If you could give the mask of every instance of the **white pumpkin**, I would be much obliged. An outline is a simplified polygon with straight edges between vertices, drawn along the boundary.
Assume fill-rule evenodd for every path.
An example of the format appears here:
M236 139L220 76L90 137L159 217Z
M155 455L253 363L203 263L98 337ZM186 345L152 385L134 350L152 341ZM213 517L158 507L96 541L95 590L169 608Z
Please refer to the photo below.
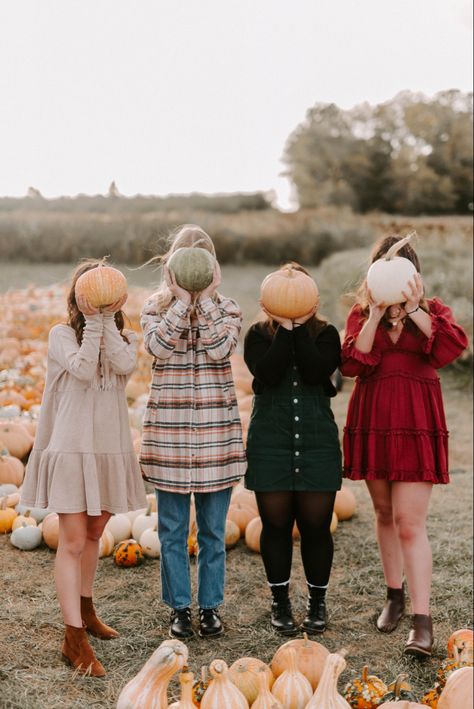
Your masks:
M39 546L42 540L42 532L38 527L24 524L13 531L10 537L10 541L13 546L21 550L31 550Z
M147 528L142 534L139 539L140 546L142 547L143 552L147 557L152 558L156 558L160 557L161 550L161 546L158 535L156 530L152 528Z
M113 551L115 545L115 541L112 533L108 529L104 528L102 535L99 541L99 558L111 555Z
M5 483L0 485L0 498L18 492L19 489L15 484L11 483Z
M141 508L141 509L130 511L126 513L126 514L130 521L132 525L135 520L138 516L146 513L147 509L148 508Z
M126 514L117 514L112 516L104 527L113 534L115 545L122 541L131 537L131 523Z
M155 512L153 513L147 513L137 516L133 523L132 528L132 535L134 539L139 540L141 536L146 529L157 529L157 513Z
M23 515L27 512L29 512L29 516L33 518L38 525L51 511L50 509L44 508L29 507L25 505L19 504L15 508L19 515Z
M417 272L415 265L408 259L394 255L410 240L412 233L392 246L383 257L375 261L370 267L367 274L367 286L370 291L375 302L384 302L387 306L404 302L406 299L401 291L409 292L408 282L414 277Z

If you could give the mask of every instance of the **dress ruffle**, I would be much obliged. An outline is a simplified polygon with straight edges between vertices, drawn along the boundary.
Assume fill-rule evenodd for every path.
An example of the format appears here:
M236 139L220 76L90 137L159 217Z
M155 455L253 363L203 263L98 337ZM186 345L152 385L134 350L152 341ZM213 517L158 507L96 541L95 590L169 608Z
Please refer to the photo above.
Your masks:
M33 449L28 462L28 472L22 490L22 504L35 507L46 508L59 513L70 513L85 512L92 516L100 515L103 510L115 514L146 507L146 498L137 458L134 452L113 454L107 453L67 453L56 451Z

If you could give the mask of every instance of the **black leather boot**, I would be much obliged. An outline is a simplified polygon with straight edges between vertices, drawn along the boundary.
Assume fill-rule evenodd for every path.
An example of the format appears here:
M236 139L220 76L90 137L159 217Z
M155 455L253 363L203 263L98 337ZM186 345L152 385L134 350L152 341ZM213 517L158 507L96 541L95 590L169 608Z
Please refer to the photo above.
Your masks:
M182 639L192 637L194 634L191 621L191 608L185 608L183 609L173 609L171 613L169 633L171 637Z
M271 609L271 626L279 633L285 635L292 635L296 634L297 630L292 613L291 604L289 598L289 584L283 585L270 585L273 599Z
M376 622L377 629L381 632L389 633L396 629L400 620L403 615L405 606L404 589L403 584L401 589L387 587L387 593L384 607Z
M310 634L315 634L324 632L326 630L327 622L327 615L325 597L325 590L308 586L308 598L306 611L306 615L301 625L301 629Z
M215 637L223 634L224 631L220 617L217 609L206 609L200 608L199 614L200 620L200 624L199 635L202 637Z

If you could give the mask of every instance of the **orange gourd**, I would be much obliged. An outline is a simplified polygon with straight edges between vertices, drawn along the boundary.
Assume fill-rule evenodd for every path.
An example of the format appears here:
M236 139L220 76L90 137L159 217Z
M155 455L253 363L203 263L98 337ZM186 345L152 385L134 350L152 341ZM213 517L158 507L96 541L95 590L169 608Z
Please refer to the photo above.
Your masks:
M305 632L302 639L293 639L283 644L276 652L273 658L270 666L275 678L281 675L283 671L288 668L288 661L286 652L288 648L293 648L296 652L296 661L298 669L309 681L314 691L317 687L322 674L325 662L330 653L324 646L317 642L309 639Z
M201 701L200 709L248 709L249 705L247 700L240 690L231 682L227 665L223 660L214 659L209 668L212 679Z
M355 496L349 488L343 486L336 494L334 510L339 520L344 521L350 519L354 514L356 510L356 503Z
M298 318L307 314L319 304L319 292L315 282L310 276L289 266L285 266L279 270L269 274L262 283L260 293L261 302L268 312L277 316L290 319Z
M59 536L59 518L58 514L54 513L49 513L44 519L42 523L42 530L43 538L48 547L53 550L56 550L58 546Z
M98 266L91 269L82 274L77 281L75 287L75 297L82 296L86 297L89 304L95 308L100 308L114 303L121 299L127 292L127 282L125 277L119 270L104 264L99 264Z
M252 709L284 709L283 705L271 692L268 683L268 678L264 668L260 668L257 672L258 690L258 694L255 700L251 706Z
M272 688L272 693L283 705L287 709L305 709L313 693L312 687L308 679L298 670L296 660L296 650L292 647L288 647L286 651L287 659L287 669L276 679Z
M5 498L2 498L2 501L0 501L0 534L5 534L11 532L13 523L17 516L17 512L12 508L7 506Z
M114 552L114 561L117 566L122 567L131 567L140 565L142 562L144 557L142 549L139 543L134 539L129 539L118 544Z
M229 669L229 675L230 679L240 690L243 693L250 705L255 701L259 692L259 676L262 674L265 680L265 685L270 689L274 682L273 674L269 667L262 661L256 658L248 657L237 659Z
M0 484L13 484L18 487L22 484L24 476L24 464L17 458L8 454L8 450L4 449L0 453Z
M12 423L0 422L0 439L1 443L0 448L7 448L9 455L22 460L30 451L33 445L34 439L21 423Z
M325 662L322 675L317 688L313 696L307 705L306 709L350 709L350 705L346 701L337 691L337 684L340 673L344 670L346 663L343 654L333 653L328 655Z
M356 678L347 684L344 690L344 697L353 709L373 709L378 706L381 700L387 692L387 687L384 682L377 677L368 674L368 667L367 665L362 669L362 674L360 678Z
M180 640L173 639L162 642L135 677L126 684L119 696L116 709L168 709L167 689L172 676L187 664L188 656L187 647Z
M248 524L245 531L245 541L247 545L252 551L260 553L260 538L262 530L262 522L259 516L251 520Z

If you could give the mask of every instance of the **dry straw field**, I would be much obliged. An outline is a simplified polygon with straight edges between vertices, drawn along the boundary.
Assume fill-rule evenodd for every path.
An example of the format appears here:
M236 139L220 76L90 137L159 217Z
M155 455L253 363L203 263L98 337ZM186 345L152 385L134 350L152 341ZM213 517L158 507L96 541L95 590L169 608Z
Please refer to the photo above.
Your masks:
M459 365L442 374L450 438L452 484L435 487L428 526L434 554L433 612L436 637L433 657L422 663L403 657L400 652L409 627L407 618L391 637L378 634L373 621L383 599L383 579L378 558L371 505L363 484L350 483L359 505L354 519L340 524L335 534L335 558L328 599L330 618L328 631L318 639L331 650L348 649L347 666L339 687L369 664L371 672L390 682L401 671L407 672L418 697L433 684L440 661L446 656L446 642L452 630L472 624L472 401L470 376L467 368ZM168 633L168 611L160 601L159 562L147 559L140 568L118 569L110 556L100 561L96 586L97 605L103 617L121 632L120 638L112 642L92 641L109 674L103 679L78 678L62 663L59 651L63 627L55 597L53 579L54 553L45 547L29 552L19 552L4 535L0 540L0 635L2 642L0 665L0 708L5 709L83 709L87 707L113 708L122 687L140 668ZM217 656L229 662L250 654L269 662L281 641L269 628L269 600L261 558L241 542L228 553L226 602L222 613L226 628L225 636L216 640L189 640L190 666L195 673ZM429 295L438 295L453 306L457 317L469 328L472 319L471 226L465 219L432 219L430 229L416 223L420 236L418 245ZM379 219L377 228L369 224L370 239L347 245L311 269L321 287L323 312L342 328L349 299L340 296L351 291L366 268L368 245L377 231L391 228L392 217L383 222ZM242 303L246 328L258 313L257 300L259 282L273 266L266 264L226 264L223 269L222 291ZM0 268L1 291L22 287L30 283L51 283L66 279L71 264L36 264L4 263ZM296 615L301 618L304 609L305 587L297 542L292 587ZM341 431L352 383L348 380L332 405ZM126 271L131 283L143 287L141 298L157 278L156 272ZM395 226L405 232L411 225L399 219ZM34 299L34 289L23 293L23 299ZM176 683L171 688L176 697Z

